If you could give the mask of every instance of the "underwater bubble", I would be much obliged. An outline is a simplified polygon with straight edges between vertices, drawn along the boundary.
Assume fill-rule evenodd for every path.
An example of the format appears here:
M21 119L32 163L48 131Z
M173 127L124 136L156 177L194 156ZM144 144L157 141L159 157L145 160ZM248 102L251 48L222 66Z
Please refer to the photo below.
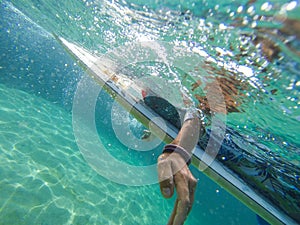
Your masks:
M261 6L261 10L264 11L270 11L272 9L272 5L268 2L266 2Z

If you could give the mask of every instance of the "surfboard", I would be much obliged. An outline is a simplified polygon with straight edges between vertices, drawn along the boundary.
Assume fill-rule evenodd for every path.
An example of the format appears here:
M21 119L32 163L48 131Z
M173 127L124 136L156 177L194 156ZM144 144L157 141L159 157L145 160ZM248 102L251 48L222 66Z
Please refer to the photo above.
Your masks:
M180 110L167 101L155 95L155 93L145 96L143 84L137 83L123 74L116 71L116 65L109 59L104 59L91 52L77 44L69 41L64 38L53 35L59 43L74 59L82 68L122 106L132 114L137 120L147 127L150 126L155 130L155 135L162 139L167 143L171 142L176 136L180 127ZM210 155L205 152L203 147L210 135L209 129L204 139L199 141L199 145L195 148L192 159L192 165L199 169L215 182L225 189L257 214L272 224L297 224L297 217L284 210L281 204L285 199L279 191L275 190L276 195L267 193L268 189L260 185L259 181L251 179L254 176L260 176L260 170L256 166L264 164L251 156L247 157L239 153L235 153L233 146L235 144L230 140L225 140L217 159L213 160ZM157 117L161 117L165 122L166 126L162 126L160 122L155 122ZM228 132L234 135L234 131L230 130ZM279 197L283 200L275 200ZM252 172L247 173L250 168ZM205 168L203 172L200 168ZM240 157L244 157L242 161Z

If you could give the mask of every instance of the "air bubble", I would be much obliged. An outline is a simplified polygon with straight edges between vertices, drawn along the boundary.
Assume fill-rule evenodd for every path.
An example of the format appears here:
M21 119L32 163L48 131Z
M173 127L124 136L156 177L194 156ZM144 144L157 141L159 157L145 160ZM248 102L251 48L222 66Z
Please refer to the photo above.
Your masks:
M261 10L264 11L270 11L272 9L272 5L268 2L266 2L261 6Z
M252 6L247 9L247 13L252 14L256 11L254 11L254 6Z
M237 10L238 13L241 13L243 10L243 6L239 6Z
M294 9L295 9L295 8L297 5L297 1L293 1L289 3L288 2L285 6L285 9L288 11L290 11Z

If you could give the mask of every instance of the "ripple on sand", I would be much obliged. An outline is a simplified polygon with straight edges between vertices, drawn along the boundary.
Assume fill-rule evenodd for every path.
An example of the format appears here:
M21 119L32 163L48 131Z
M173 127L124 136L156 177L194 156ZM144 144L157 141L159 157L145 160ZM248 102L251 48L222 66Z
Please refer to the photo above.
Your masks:
M167 215L160 215L158 219L155 213L161 209L162 200L157 186L137 187L129 187L113 183L100 176L87 165L77 147L73 135L71 115L60 108L44 100L17 90L6 88L0 85L0 109L1 114L0 123L6 126L0 126L0 131L6 135L0 135L0 179L1 183L0 190L0 209L1 222L8 224L124 224L157 224L167 220ZM38 112L31 109L43 104L43 109ZM7 104L8 99L15 99L16 104ZM10 108L10 110L1 110L3 108ZM170 211L172 206L165 210Z

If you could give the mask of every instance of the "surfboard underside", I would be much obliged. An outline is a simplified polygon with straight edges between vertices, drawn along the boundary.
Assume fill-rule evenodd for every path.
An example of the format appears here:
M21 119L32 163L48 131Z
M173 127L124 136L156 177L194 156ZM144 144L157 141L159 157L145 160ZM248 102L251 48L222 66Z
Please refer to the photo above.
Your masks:
M126 109L143 124L147 126L151 120L160 114L167 122L167 127L161 127L159 123L154 125L158 131L156 135L162 138L166 142L170 142L176 137L180 124L176 123L176 118L173 122L169 119L179 115L163 116L164 112L155 111L144 101L143 97L138 95L141 93L140 86L133 82L124 75L115 72L114 64L108 61L103 63L103 60L99 61L99 57L95 55L78 45L70 42L63 38L55 36L57 40L88 74L94 78L102 87ZM223 163L219 160L211 160L210 156L206 154L200 144L196 149L192 158L192 164L198 169L204 166L207 168L202 172L218 184L271 224L298 224L293 218L274 204L272 200L263 195L255 187L256 183L251 181L251 176L247 175L244 176L245 179L250 179L250 183L245 182L243 178L243 170L233 163L233 157L230 163ZM223 145L219 158L223 157L222 154L231 154L227 147ZM255 161L251 162L249 157L250 163L258 163ZM124 87L130 86L130 90Z

